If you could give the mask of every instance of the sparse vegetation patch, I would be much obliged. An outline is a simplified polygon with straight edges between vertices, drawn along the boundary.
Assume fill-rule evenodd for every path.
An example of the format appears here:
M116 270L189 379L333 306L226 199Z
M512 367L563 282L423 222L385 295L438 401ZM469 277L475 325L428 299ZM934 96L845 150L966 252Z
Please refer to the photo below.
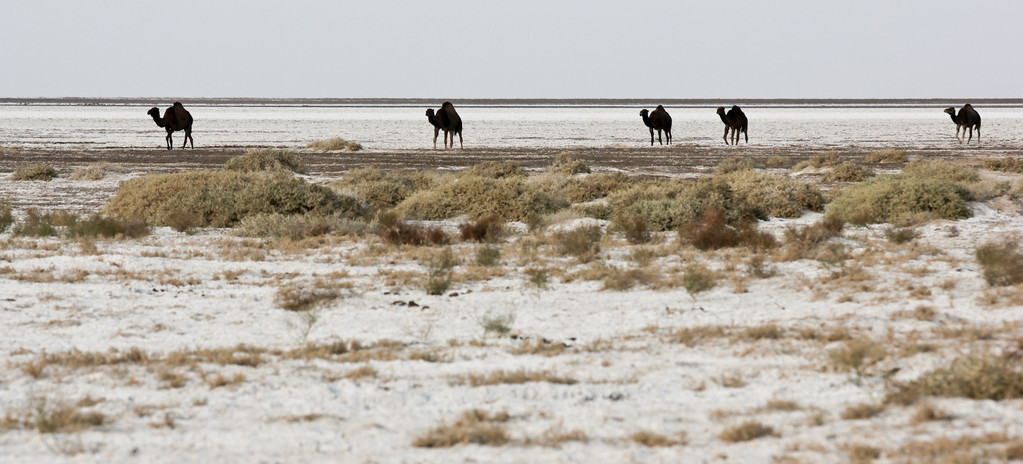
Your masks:
M17 166L15 170L10 176L10 180L19 181L49 181L58 176L56 170L48 164L42 163L26 164Z
M231 159L224 165L224 169L229 171L250 172L260 172L264 171L306 173L304 164L300 158L290 151L279 149L268 148L266 149L249 151L242 155Z

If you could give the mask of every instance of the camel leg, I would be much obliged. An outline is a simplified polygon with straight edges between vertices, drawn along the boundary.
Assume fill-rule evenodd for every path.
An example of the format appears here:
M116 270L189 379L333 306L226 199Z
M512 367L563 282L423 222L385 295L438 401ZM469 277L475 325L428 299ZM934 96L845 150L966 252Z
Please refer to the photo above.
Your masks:
M437 128L435 127L434 131L433 144L433 148L436 149L436 141L438 137L439 133L439 128Z
M749 144L748 143L748 132L749 131L745 130L743 132L745 139L745 143Z
M663 145L662 138L662 131L661 129L657 129L657 135L658 145Z
M961 126L958 126L957 124L956 131L956 139L961 143L962 143L962 139L959 134ZM965 136L965 132L964 130L964 134Z
M653 146L654 136L654 130L651 126L651 128L649 128L650 134L650 138L651 140L650 145Z
M978 142L978 146L980 145L981 139L981 131L980 127L977 127Z
M671 143L671 134L670 130L666 130L665 132L666 134L667 144L670 145Z
M966 144L968 145L971 140L972 142L972 138L973 128L971 125L969 128L969 137L967 140ZM964 130L964 136L965 134L965 128Z
M460 149L464 148L463 147L462 133L459 131L458 133L460 145ZM453 145L453 138L452 140L452 147Z
M167 150L171 150L173 146L172 136L170 132L169 131L166 137Z
M729 143L728 135L729 131L729 127L727 126L725 126L725 130L724 132L723 139L726 143L727 146Z

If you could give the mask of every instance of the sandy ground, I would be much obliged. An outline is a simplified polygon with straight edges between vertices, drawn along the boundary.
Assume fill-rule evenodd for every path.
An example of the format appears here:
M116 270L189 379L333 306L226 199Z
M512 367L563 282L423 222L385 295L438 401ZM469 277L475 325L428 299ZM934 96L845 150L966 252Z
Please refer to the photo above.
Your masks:
M546 289L529 282L531 235L520 229L503 244L504 263L495 271L469 265L478 245L460 242L451 247L460 260L451 290L428 296L422 284L433 249L393 249L372 238L335 237L297 245L234 237L228 230L206 230L190 235L159 227L144 239L90 242L0 236L0 349L0 462L823 462L981 462L1005 460L1023 436L1023 402L935 398L908 407L882 403L893 387L970 353L1004 353L1018 348L1023 319L1012 290L989 289L973 257L977 244L1023 234L1023 220L1016 205L1006 199L971 206L975 217L958 222L938 221L918 226L919 239L899 246L885 240L882 226L849 229L840 240L846 260L768 261L769 277L749 277L747 251L698 252L677 246L672 233L643 248L614 237L605 238L598 261L623 269L637 268L640 249L653 256L645 268L671 280L682 266L698 262L724 275L713 289L692 296L677 284L604 291L601 282L572 277L594 266L568 257L545 257L552 278ZM6 150L0 160L0 196L10 198L19 214L29 207L96 211L113 195L119 181L141 173L217 167L241 151L227 150L140 150L81 152ZM373 165L391 169L449 169L487 160L517 160L527 167L545 167L559 150L470 150L303 154L316 180L330 179L353 167ZM620 170L639 175L690 176L708 172L723 158L737 155L764 158L776 154L757 150L676 146L669 149L568 149L596 170ZM505 431L507 443L426 448L413 444L475 409L498 419L483 425ZM5 178L15 165L44 160L63 173L98 160L124 166L102 181L12 182ZM280 306L279 288L335 288L342 296L311 312L287 311ZM66 411L101 414L86 424L51 434L38 431ZM881 347L881 353L851 370L833 355L857 344ZM770 428L770 434L748 441L727 440L728 431L751 420ZM760 227L781 236L787 226L814 223L821 215L812 213L798 219L765 221ZM1006 155L1006 149L970 150L974 159ZM960 152L910 152L911 157L957 157ZM859 405L878 406L873 415L848 412ZM506 335L484 330L503 319ZM551 227L572 227L588 220L568 219ZM816 151L785 152L802 160ZM925 404L939 414L921 419Z

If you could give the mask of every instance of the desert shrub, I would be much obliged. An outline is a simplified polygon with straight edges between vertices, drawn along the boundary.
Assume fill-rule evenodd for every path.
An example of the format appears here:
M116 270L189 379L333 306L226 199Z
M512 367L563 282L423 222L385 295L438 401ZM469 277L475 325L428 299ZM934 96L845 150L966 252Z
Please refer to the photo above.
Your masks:
M624 291L632 288L638 284L649 284L652 280L651 274L642 269L621 269L614 267L608 267L602 281L602 290Z
M440 220L465 215L472 219L477 219L489 215L498 215L510 221L524 221L532 214L548 214L567 207L568 203L562 199L555 198L518 176L495 178L475 176L463 176L454 181L442 184L431 189L417 192L397 206L396 212L408 218L424 220Z
M844 162L832 168L822 176L822 181L827 182L861 182L865 180L869 177L873 176L873 172L857 164L849 162Z
M452 269L460 263L454 256L450 248L446 248L430 257L426 264L427 270L427 280L425 284L425 289L429 295L438 295L442 294L448 290L452 283Z
M641 244L650 242L653 236L651 231L649 222L644 216L636 214L620 214L615 219L613 223L613 230L622 233L631 244Z
M513 177L526 177L526 172L518 162L511 161L507 162L502 162L486 161L479 164L466 167L459 172L459 177L480 177L493 179L497 179Z
M502 446L509 442L510 438L502 423L509 420L507 413L501 413L490 415L478 410L464 412L460 419L452 424L445 424L432 429L413 441L413 446L423 448L437 448L471 444L490 446Z
M852 370L858 374L862 373L863 369L876 363L885 357L886 352L883 346L872 340L864 339L856 339L846 342L844 346L829 351L829 356L831 360L840 370L847 371Z
M902 244L910 242L914 240L919 236L918 232L910 228L898 228L889 226L884 229L884 235L889 242L896 244Z
M998 159L992 159L984 160L982 166L984 169L996 171L1015 173L1023 173L1023 159L1008 157Z
M1014 237L998 242L990 242L983 244L976 249L975 254L976 259L983 271L983 277L990 286L1005 286L1023 283L1023 253L1019 249L1018 239Z
M843 222L833 217L826 216L814 224L799 227L789 226L785 229L784 237L786 248L785 258L789 260L803 259L812 257L820 247L832 238L841 236L844 226Z
M890 223L897 226L906 226L925 220L936 218L955 220L972 216L966 205L970 193L958 184L940 179L905 176L882 176L870 180L865 183L851 186L840 193L828 207L827 215L852 224Z
M25 236L48 237L57 235L56 214L51 212L41 212L36 209L33 208L26 210L25 217L14 226L12 233L17 236Z
M380 227L379 234L385 243L393 245L408 245L419 246L429 244L446 244L451 240L439 227L428 227L402 220L393 212L379 214L378 219Z
M54 168L47 164L43 163L37 163L35 164L24 164L17 166L15 170L10 176L10 180L19 181L48 181L58 177L57 173Z
M265 149L249 151L242 155L231 159L224 165L224 169L230 171L250 172L273 171L289 171L299 173L306 173L304 164L300 158L289 151L280 149L267 148Z
M864 162L871 164L899 164L909 161L905 151L891 148L881 151L872 152L865 156Z
M714 273L702 265L696 264L690 264L683 269L682 286L694 300L697 294L713 289L716 285L717 277Z
M501 241L506 234L504 223L497 215L489 215L473 222L466 222L459 225L459 230L462 241L471 241L492 243Z
M550 286L550 274L549 269L537 267L532 267L524 270L523 272L526 277L527 283L538 291L547 290Z
M715 182L724 182L731 190L734 204L740 209L751 212L753 216L759 219L766 219L771 217L794 218L801 216L805 210L822 211L826 203L821 191L812 185L799 182L787 177L747 170L714 177Z
M328 186L337 191L350 191L377 210L394 207L415 192L432 186L434 182L433 176L423 173L412 173L390 172L371 167L351 169L345 173L341 180L332 183Z
M586 202L605 197L611 193L628 187L632 182L630 178L623 173L610 173L591 174L580 178L569 178L557 184L555 188L543 189L552 195L563 198L572 203Z
M755 222L751 221L738 223L734 226L726 224L724 212L708 207L699 221L685 224L680 229L679 238L701 250L710 250L731 247L744 246L756 250L768 249L777 246L777 241L772 234L759 231Z
M754 164L753 160L749 158L733 157L729 157L718 164L715 173L718 174L726 174L739 171L754 170Z
M679 180L666 180L643 181L608 195L607 202L617 214L642 216L649 224L652 231L664 231L678 229L682 224L699 220L705 208L711 207L724 211L729 222L752 218L755 213L734 204L732 192L727 184L706 179L699 179L695 181Z
M301 281L291 282L280 287L276 293L274 303L284 309L297 312L310 310L320 305L326 304L343 296L343 288L329 281L319 278L312 281Z
M773 428L756 421L747 421L739 425L724 430L718 437L725 442L732 443L750 441L761 437L777 435Z
M774 155L769 157L766 161L766 167L782 167L789 166L792 162L790 158L784 156L778 155Z
M248 216L242 219L234 228L234 235L246 237L285 239L298 240L338 232L360 234L365 232L367 228L366 224L361 222L355 222L335 216L311 215L307 214L293 215L272 213Z
M176 216L194 215L195 227L232 227L244 217L261 214L295 214L338 215L348 218L362 217L367 213L363 205L354 198L338 195L326 187L310 184L301 179L231 171L192 171L177 173L145 176L122 182L116 194L106 206L106 213L123 218L147 221L150 225L169 226Z
M136 238L148 235L149 229L145 221L125 219L105 216L96 213L83 220L68 225L65 231L66 236L74 238L84 238L99 237L112 238L117 237Z
M959 397L980 400L993 400L997 401L1023 398L1023 372L1019 358L1012 354L1001 356L987 354L956 358L948 367L940 368L922 375L914 381L896 384L888 396L887 401L902 404L911 404L920 398L929 396L944 397Z
M564 175L571 175L591 172L590 168L583 162L572 158L570 153L566 152L560 152L555 158L549 170L549 171Z
M968 166L961 166L945 160L918 160L910 163L905 166L902 171L902 175L922 178L944 180L944 181L956 183L972 183L980 181L979 171L975 168Z
M496 266L500 264L501 256L501 248L488 244L477 248L475 256L475 261L476 265L490 267Z
M0 233L2 233L8 229L15 221L13 214L13 208L10 202L4 198L0 198Z
M71 180L80 181L95 181L102 180L108 172L120 170L120 168L108 162L99 162L95 163L92 163L87 166L75 168L71 175L67 178Z
M600 251L599 244L603 234L601 227L596 225L591 225L568 230L555 232L552 237L557 251L562 255L570 255L575 257L582 262L588 262L597 256Z
M850 406L841 414L841 418L847 420L869 419L883 412L884 412L884 406L879 404L866 403L863 403Z
M339 137L327 140L320 140L309 143L306 147L318 152L345 151L354 152L359 151L363 148L360 143L345 140Z
M807 168L814 168L818 169L836 166L842 163L837 152L832 151L816 154L807 160L797 163L791 170L795 172L801 171Z

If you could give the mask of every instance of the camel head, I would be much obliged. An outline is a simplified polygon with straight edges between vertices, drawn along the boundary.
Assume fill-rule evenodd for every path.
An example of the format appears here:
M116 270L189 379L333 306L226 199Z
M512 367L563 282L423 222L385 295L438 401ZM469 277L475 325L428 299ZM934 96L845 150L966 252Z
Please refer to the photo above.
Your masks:
M433 109L431 108L429 109L427 109L425 115L428 117L434 117L435 113Z
M723 116L725 115L725 111L724 107L718 107L716 111L717 114Z
M647 109L642 109L639 114L640 114L641 117L646 118L647 118L649 113Z
M955 115L955 108L953 107L949 107L944 110L944 112L954 117Z
M157 107L153 107L146 113L149 115L155 118L159 118L160 116L159 110Z

